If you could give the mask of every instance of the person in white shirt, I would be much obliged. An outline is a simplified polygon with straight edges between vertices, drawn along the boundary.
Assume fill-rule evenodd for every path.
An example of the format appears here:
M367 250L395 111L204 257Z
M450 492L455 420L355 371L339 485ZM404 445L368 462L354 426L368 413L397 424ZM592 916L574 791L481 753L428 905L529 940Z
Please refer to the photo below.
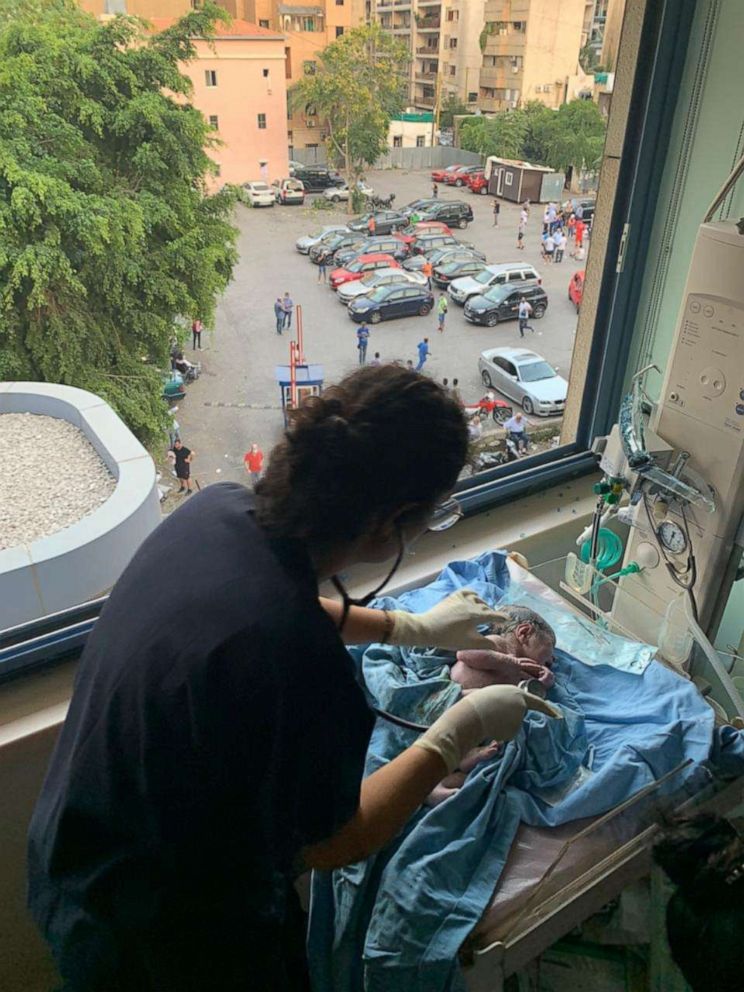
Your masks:
M532 312L532 307L523 295L520 300L518 311L518 318L520 337L524 338L524 331L528 329L534 333L534 329L528 324L528 320Z
M543 250L545 261L549 263L553 261L555 242L553 235L548 234L543 241Z
M553 238L555 246L555 249L553 259L554 263L561 263L563 260L563 256L567 240L565 235L561 230L557 230Z
M508 438L514 442L518 450L528 451L529 445L529 438L526 431L526 422L522 413L518 412L506 421L503 426Z

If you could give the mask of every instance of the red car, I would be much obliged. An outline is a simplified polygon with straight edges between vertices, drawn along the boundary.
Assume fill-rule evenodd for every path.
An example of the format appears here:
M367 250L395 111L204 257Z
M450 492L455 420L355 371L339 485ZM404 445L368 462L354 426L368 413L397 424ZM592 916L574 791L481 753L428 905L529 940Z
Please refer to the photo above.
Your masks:
M485 177L484 172L480 171L472 174L467 177L466 183L472 193L477 193L483 195L488 195L488 181Z
M432 181L439 183L446 182L447 176L459 169L465 168L464 164L454 164L443 169L439 169L432 171L431 176Z
M410 246L415 239L420 236L426 234L444 234L451 235L452 231L445 223L436 221L423 221L410 226L402 231L398 231L395 236L403 241Z
M366 273L379 268L399 268L400 264L391 255L382 253L372 253L359 256L350 263L347 268L341 268L333 270L330 275L329 281L332 289L336 289L345 283L361 279Z
M444 180L446 185L452 185L459 188L466 184L468 176L483 170L481 166L463 166L447 175Z
M581 270L574 273L570 280L568 290L568 298L574 303L577 313L579 312L581 303L582 302L585 270Z

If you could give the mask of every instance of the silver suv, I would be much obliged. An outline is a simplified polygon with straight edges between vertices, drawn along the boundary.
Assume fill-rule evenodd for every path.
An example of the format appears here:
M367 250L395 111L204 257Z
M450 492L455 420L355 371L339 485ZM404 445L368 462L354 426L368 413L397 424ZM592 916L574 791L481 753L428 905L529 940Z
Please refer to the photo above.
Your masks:
M542 280L534 266L515 262L489 265L481 272L474 276L469 276L455 279L449 284L448 293L453 301L464 306L468 299L474 296L484 294L491 287L508 283L514 284L515 288L519 288L537 285L541 285Z

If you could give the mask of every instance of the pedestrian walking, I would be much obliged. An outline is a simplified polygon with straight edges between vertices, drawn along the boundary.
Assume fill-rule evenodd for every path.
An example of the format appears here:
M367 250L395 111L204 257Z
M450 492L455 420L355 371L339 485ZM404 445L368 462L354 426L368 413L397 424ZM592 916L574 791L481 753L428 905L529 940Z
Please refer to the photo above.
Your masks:
M382 364L379 352L375 352L373 360L369 363L371 367L378 367Z
M422 274L426 277L427 281L427 287L431 292L432 286L433 266L430 260L426 259L422 267Z
M527 215L529 215L530 208L531 204L529 198L526 198L522 205L522 211Z
M365 323L362 323L357 330L357 347L359 355L359 364L362 365L366 364L366 356L370 332Z
M552 263L555 249L555 240L552 234L548 233L543 242L543 252L544 258L547 263Z
M500 209L500 203L498 199L495 198L493 208L493 226L497 228L499 219Z
M374 214L371 214L368 220L367 225L368 233L370 237L374 237L376 232L376 220Z
M551 234L555 227L557 220L557 209L555 203L550 202L548 206L547 215L548 213L548 230Z
M438 184L435 181L432 186L432 197L437 200L439 189Z
M415 368L417 372L421 371L429 356L430 356L429 341L426 337L418 344L418 362Z
M576 218L574 213L571 213L568 219L567 224L567 231L569 239L573 239L575 234Z
M583 241L585 229L586 226L583 220L577 216L575 228L575 248L578 249L583 247Z
M567 240L565 233L559 228L554 237L555 244L554 259L554 264L562 263Z
M438 329L440 333L444 333L446 316L448 311L448 301L445 293L441 292L438 300L437 307Z
M281 297L278 297L274 305L274 310L276 322L276 333L280 335L282 334L282 330L285 318L285 311Z
M526 229L526 219L523 213L518 226L517 243L517 249L524 250L524 237Z
M290 296L289 292L285 292L282 302L284 313L284 327L291 328L293 308L294 308L294 303Z
M524 330L531 330L534 334L534 329L528 322L529 318L532 314L532 307L523 295L520 299L518 311L518 320L520 337L524 338Z
M192 491L192 481L190 475L190 467L196 453L189 449L183 444L179 437L175 441L169 455L174 464L176 476L178 478L180 486L176 493L190 495Z
M203 328L203 322L197 318L192 323L192 351L197 349L202 350L201 341L201 336Z
M548 207L546 207L543 214L542 229L542 233L546 233L549 229L550 221L550 216Z
M244 456L244 466L246 471L250 478L253 487L254 489L261 476L263 467L264 455L258 444L254 442Z
M327 263L325 255L321 255L319 260L318 267L318 277L317 281L326 283L327 279Z

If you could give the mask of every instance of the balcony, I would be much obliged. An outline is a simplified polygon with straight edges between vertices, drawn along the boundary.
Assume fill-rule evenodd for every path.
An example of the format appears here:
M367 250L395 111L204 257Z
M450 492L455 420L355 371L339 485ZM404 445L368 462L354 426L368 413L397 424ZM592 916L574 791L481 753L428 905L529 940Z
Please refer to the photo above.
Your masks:
M395 34L406 35L410 34L411 30L411 25L410 23L406 25L399 25L395 27L386 29L391 32L389 33Z
M434 48L425 46L421 46L416 49L416 56L419 57L437 59L439 58L439 52L437 48Z
M441 7L441 0L419 0L418 7Z
M441 19L437 17L435 18L423 18L417 21L418 30L422 32L431 31L439 31L441 26Z
M491 67L481 67L479 80L481 86L496 89L505 89L517 84L520 74L514 74L505 71L501 68Z
M417 81L422 80L430 81L436 80L437 72L423 72L416 70L414 74Z

